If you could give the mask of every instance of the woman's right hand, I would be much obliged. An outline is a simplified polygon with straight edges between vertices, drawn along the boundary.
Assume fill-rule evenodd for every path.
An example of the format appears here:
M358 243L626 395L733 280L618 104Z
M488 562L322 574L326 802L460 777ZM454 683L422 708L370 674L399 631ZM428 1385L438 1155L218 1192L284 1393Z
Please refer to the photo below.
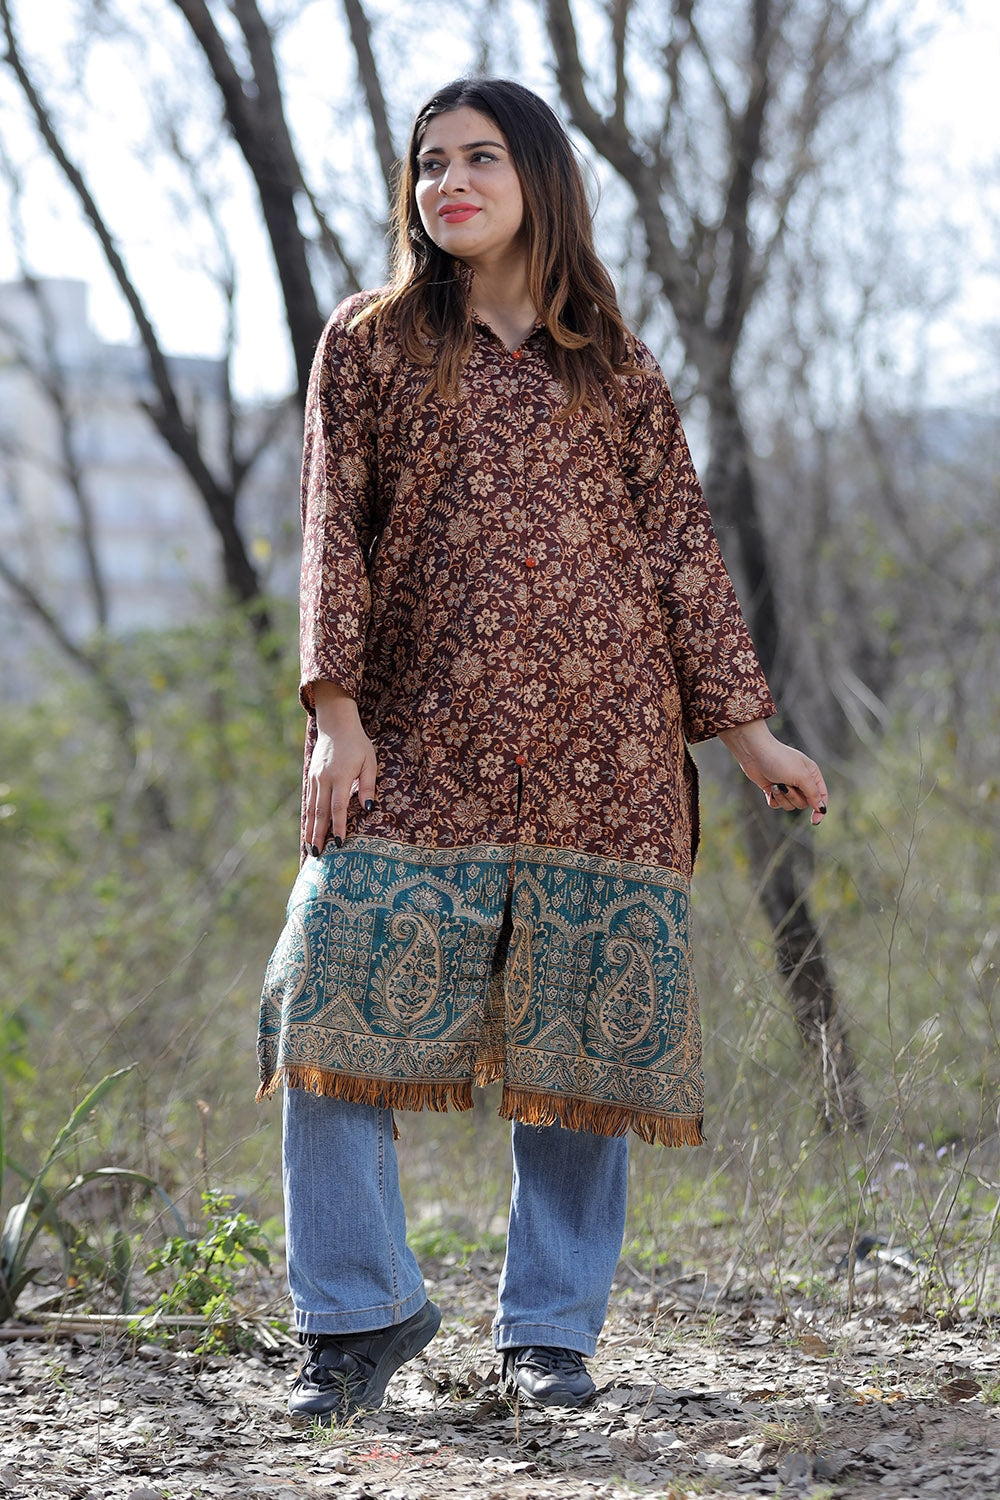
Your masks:
M348 806L356 784L358 800L367 812L374 803L377 774L376 750L362 727L355 701L337 684L320 680L312 685L318 733L308 772L304 835L305 843L314 854L321 853L330 835L339 848L345 836Z

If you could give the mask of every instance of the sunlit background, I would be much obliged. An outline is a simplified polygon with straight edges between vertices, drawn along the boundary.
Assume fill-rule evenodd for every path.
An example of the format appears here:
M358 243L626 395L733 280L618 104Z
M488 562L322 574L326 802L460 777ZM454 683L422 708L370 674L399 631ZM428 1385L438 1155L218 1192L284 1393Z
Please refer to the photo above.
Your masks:
M658 354L679 399L724 545L755 629L776 632L768 660L787 720L829 771L831 817L815 839L786 823L762 846L742 791L710 746L702 753L706 836L695 888L707 1051L709 1146L692 1154L636 1149L633 1200L635 1255L669 1255L725 1252L770 1275L803 1278L825 1264L861 1226L927 1245L940 1257L942 1299L992 1300L998 1179L996 1005L998 774L1000 159L996 89L1000 10L982 1L794 0L773 4L768 103L742 218L724 221L738 129L749 91L751 3L572 5L589 131L553 42L558 0L428 5L285 0L231 6L164 0L0 0L9 46L0 74L0 1069L10 1158L34 1168L73 1101L113 1067L133 1068L90 1119L77 1159L140 1167L189 1213L205 1183L241 1195L279 1235L276 1108L253 1106L255 997L296 866L301 723L294 656L301 354L316 318L292 316L260 207L260 182L224 119L223 94L184 14L208 16L238 94L255 106L270 59L292 153L272 168L289 189L301 262L320 321L346 292L385 277L388 192L373 121L382 107L395 155L422 98L448 77L481 69L523 79L570 119L593 189L598 237L630 319ZM485 1241L501 1226L507 1193L504 1135L487 1098L471 1120L405 1120L401 1147L420 1233L436 1247ZM735 414L768 576L749 570L720 435ZM88 1235L146 1245L163 1231L155 1202L103 1202ZM732 349L720 353L719 321L735 240L745 231L751 269ZM826 999L811 1012L796 987L821 946ZM635 192L660 144L662 177L644 218ZM655 226L697 284L687 311ZM617 122L624 159L600 148L600 123ZM801 912L808 912L807 954L786 951ZM781 909L768 899L783 869L794 897ZM256 57L240 24L265 22Z

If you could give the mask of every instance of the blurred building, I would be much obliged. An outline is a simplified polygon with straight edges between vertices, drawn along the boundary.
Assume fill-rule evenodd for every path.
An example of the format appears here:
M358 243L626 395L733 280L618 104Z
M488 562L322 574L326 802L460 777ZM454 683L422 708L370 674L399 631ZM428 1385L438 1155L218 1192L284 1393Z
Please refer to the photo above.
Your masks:
M79 642L103 627L115 636L187 622L214 606L221 581L220 548L200 495L146 412L156 398L143 349L103 342L89 321L87 285L62 279L0 284L0 558L8 571L21 578L70 639ZM260 408L238 412L241 444L267 433L241 496L240 525L269 589L282 593L294 587L298 547L297 478L300 426L294 412ZM230 434L230 404L223 361L170 355L167 364L183 410L199 434L201 450L224 473ZM19 696L29 690L33 671L26 659L50 637L30 603L0 575L0 697Z

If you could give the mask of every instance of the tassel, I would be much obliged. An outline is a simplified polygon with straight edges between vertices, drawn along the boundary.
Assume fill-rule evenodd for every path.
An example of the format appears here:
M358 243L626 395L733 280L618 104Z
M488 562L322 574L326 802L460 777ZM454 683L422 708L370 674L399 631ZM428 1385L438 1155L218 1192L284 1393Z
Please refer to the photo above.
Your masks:
M270 1078L261 1084L256 1096L257 1103L270 1098L282 1084L324 1096L391 1109L447 1111L451 1109L466 1111L473 1107L472 1081L392 1081L354 1076L326 1070L311 1065L281 1065Z
M564 1128L609 1136L621 1136L633 1131L644 1141L669 1147L704 1145L703 1116L668 1116L618 1105L504 1087L498 1116L530 1125L549 1126L558 1123ZM283 1065L257 1090L257 1103L271 1097L282 1084L319 1095L396 1110L468 1111L474 1107L471 1081L393 1081L349 1075L305 1065ZM502 1067L477 1068L476 1084L482 1086L502 1080Z
M608 1136L622 1136L633 1130L644 1142L672 1147L705 1144L702 1130L703 1116L665 1116L624 1106L531 1092L526 1090L503 1088L499 1111L500 1117L524 1123L544 1126L558 1123L565 1128Z

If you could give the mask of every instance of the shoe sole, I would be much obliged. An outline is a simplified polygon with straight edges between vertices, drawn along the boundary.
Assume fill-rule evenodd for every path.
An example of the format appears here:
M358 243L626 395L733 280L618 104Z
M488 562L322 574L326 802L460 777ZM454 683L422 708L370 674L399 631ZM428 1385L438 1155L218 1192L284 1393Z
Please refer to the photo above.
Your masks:
M525 1389L518 1380L516 1371L507 1368L504 1354L501 1378L503 1391L510 1399L517 1399L531 1406L544 1408L557 1407L572 1409L583 1407L593 1401L597 1394L597 1386L591 1380L588 1389L578 1394L565 1389L561 1392L556 1388L547 1395L538 1395Z
M579 1396L559 1396L554 1394L550 1399L541 1398L525 1391L514 1381L507 1386L508 1394L533 1407L574 1409L589 1405L597 1396L597 1387Z
M382 1403L388 1382L400 1367L424 1349L438 1331L441 1321L441 1312L435 1304L427 1301L421 1311L423 1315L408 1329L403 1339L389 1346L376 1366L371 1382L365 1394L364 1401L354 1406L353 1410L377 1409Z
M401 1366L414 1357L426 1347L439 1329L441 1321L440 1309L428 1300L402 1338L388 1347L375 1367L371 1380L361 1396L330 1412L290 1412L292 1421L300 1424L325 1426L338 1425L359 1413L378 1409L382 1404L388 1383Z

